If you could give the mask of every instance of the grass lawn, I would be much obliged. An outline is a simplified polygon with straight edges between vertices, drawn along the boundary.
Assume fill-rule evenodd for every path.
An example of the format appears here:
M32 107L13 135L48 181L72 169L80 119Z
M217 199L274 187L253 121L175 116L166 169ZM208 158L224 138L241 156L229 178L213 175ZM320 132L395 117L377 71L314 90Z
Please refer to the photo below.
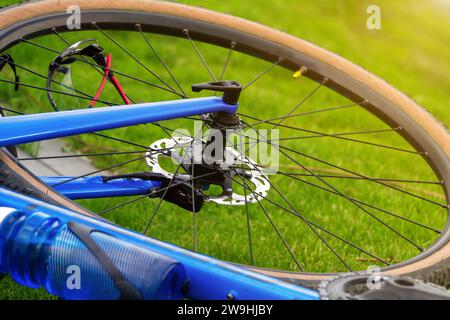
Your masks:
M366 29L366 8L374 1L301 1L297 0L275 1L199 1L181 1L260 22L315 43L344 57L385 79L425 107L446 125L450 125L450 116L444 103L450 99L450 56L445 39L450 39L449 1L375 1L381 8L382 30ZM283 198L289 199L307 218L391 263L399 262L418 254L417 248L399 237L343 198L310 185L326 186L314 177L301 176L305 183L279 175L272 175L269 180L281 191L270 190L268 196L273 202L286 205ZM330 138L304 138L312 133L297 132L282 126L279 138L302 136L301 140L287 140L280 144L371 177L435 181L436 177L419 155ZM221 206L207 203L197 217L198 251L218 258L240 263L250 263L245 207ZM291 71L274 68L243 92L239 112L262 119L272 118L285 114L318 85L306 79L293 80ZM442 229L446 219L445 211L434 204L417 199L378 184L346 179L328 179L330 183L338 190L388 211L437 229ZM312 272L345 271L345 267L306 224L267 201L261 201L301 265ZM291 257L258 204L251 204L249 209L255 264L264 267L298 271L298 267ZM326 133L339 133L390 129L358 106L343 110L320 113L286 120L283 124ZM203 67L188 41L155 35L150 40L190 96L189 84L211 80ZM193 249L192 214L164 201L151 227L149 235L187 248ZM95 38L109 52L113 52L113 68L155 82L152 77L97 31L63 35L71 43L88 38ZM22 87L18 94L0 84L0 101L24 112L50 111L45 93ZM134 230L142 231L157 203L157 199L137 202L124 208L107 212L105 217ZM271 64L234 52L224 77L247 83ZM416 244L426 248L437 238L438 234L376 210L369 210L372 214L386 222ZM17 63L44 74L55 54L27 44L8 50ZM69 150L85 153L132 150L137 148L90 135L84 135L67 140ZM166 74L138 34L110 32L110 34L159 74ZM316 229L320 236L339 251L340 256L351 263L352 269L364 269L371 265L381 265L376 260L342 243L328 233ZM110 131L108 134L144 145L166 137L158 127L147 125ZM325 88L321 88L298 110L305 113L323 108L346 105L350 101ZM141 85L118 75L128 95L138 102L174 99L173 95ZM0 284L0 299L43 299L53 298L41 290L33 290L20 287L7 277ZM95 94L100 77L86 65L79 64L72 69L75 89ZM324 174L336 174L335 170L311 159L294 155L297 164L281 154L280 171L298 173L302 165ZM198 43L198 47L216 76L221 72L229 50ZM444 202L441 186L432 184L401 184L395 185L435 202ZM375 144L385 144L407 150L412 149L394 132L350 136ZM82 204L96 212L128 200L123 199L83 200ZM111 157L95 157L95 165L100 168L131 159L130 154ZM33 40L60 52L66 46L53 35ZM171 128L185 128L193 132L191 121L178 120L161 123ZM146 167L142 160L114 171L119 172L143 171ZM20 77L23 83L43 85L45 80L24 72ZM56 97L58 105L85 106L87 101ZM102 95L105 100L121 103L116 93L108 86ZM16 1L0 0L0 5L12 4ZM250 118L242 118L251 123L258 121Z

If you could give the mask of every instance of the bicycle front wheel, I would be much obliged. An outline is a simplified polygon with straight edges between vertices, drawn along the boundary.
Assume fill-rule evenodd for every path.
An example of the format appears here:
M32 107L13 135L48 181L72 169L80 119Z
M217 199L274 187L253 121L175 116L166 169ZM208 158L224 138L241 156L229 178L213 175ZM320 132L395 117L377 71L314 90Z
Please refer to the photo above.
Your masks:
M23 159L15 159L1 151L3 185L87 214L100 211L104 217L133 229L154 223L151 235L203 253L246 266L264 274L311 286L338 273L365 269L374 264L388 274L411 275L449 286L448 269L450 252L448 218L448 185L450 181L450 136L445 127L413 101L383 81L347 60L303 40L252 22L207 10L171 3L123 0L119 1L53 0L28 4L0 12L0 53L8 52L21 72L21 90L2 95L3 109L7 115L54 111L40 91L50 91L43 83L49 63L65 48L80 40L95 39L113 55L112 69L133 102L186 98L192 83L231 78L244 84L238 114L242 126L237 130L251 129L263 136L265 142L278 151L277 167L265 180L264 197L254 193L258 183L225 169L221 174L234 177L233 194L240 194L241 202L212 201L206 203L201 211L186 215L171 204L143 205L127 200L131 207L118 216L115 209L123 207L123 200L86 200L76 204L65 198L22 166ZM107 169L125 161L122 147L145 147L173 131L175 126L189 126L188 121L199 121L208 126L204 118L177 120L172 127L158 123L153 129L140 127L70 140L71 149L80 153L87 145L107 146L108 154L96 155L95 166ZM53 98L71 98L70 106L81 107L93 99L99 83L91 80L102 75L98 67L80 59L76 62L92 70L91 76L73 71L70 92L53 88ZM69 28L67 8L73 4L81 9L80 28ZM111 90L99 103L106 105L121 104L120 95L113 101ZM37 101L32 108L25 103L28 90ZM269 138L261 130L277 129L277 136ZM266 168L250 156L245 155L260 170ZM16 83L4 76L2 85L11 86ZM179 166L171 174L182 174ZM123 161L118 163L113 156L119 155ZM61 99L57 106L69 105Z

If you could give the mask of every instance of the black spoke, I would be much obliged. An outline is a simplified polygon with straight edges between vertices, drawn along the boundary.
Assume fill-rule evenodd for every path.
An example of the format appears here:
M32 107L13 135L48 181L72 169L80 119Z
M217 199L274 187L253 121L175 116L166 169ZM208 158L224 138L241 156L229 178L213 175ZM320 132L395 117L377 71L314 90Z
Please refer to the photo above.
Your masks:
M145 234L147 233L163 201L166 195L169 188L173 183L180 169L183 165L183 163L186 159L187 154L189 153L187 151L183 156L172 177L168 184L167 188L164 192L160 199L151 216L148 223L145 228L143 232ZM195 137L203 130L204 126L204 124L199 131L199 132L195 133L194 137ZM195 138L191 141L190 145L191 149Z
M392 132L396 132L399 130L397 129L380 129L378 130L356 131L348 132L336 133L318 134L316 135L298 136L284 138L272 139L267 139L267 141L281 141L300 140L305 139L318 138L332 136L342 136L355 135L374 134ZM252 139L252 137L248 136L246 136L247 138ZM253 125L255 124L250 124Z
M333 237L345 243L361 252L366 254L382 263L386 265L389 265L389 263L383 259L353 243L347 240L333 232L332 232L312 221L306 218L305 217L310 224L319 229L323 231ZM258 196L274 205L279 208L293 215L298 218L300 218L297 213L285 207L263 195ZM229 177L234 181L242 186L244 186L244 184L239 182L229 175L225 174Z
M244 196L245 206L246 220L247 232L249 248L250 261L251 265L254 265L253 245L252 242L251 229L250 216L247 197L247 184L243 183ZM242 162L241 169L243 173L244 171L244 166ZM242 139L240 138L241 147L240 150L244 150L242 148ZM244 182L244 177L240 174L239 174L243 182ZM240 154L243 160L244 156L242 152Z
M0 55L0 57L3 61L7 61L12 64L18 68L26 71L41 78L46 79L47 79L47 76L46 76L28 68L3 58ZM62 83L52 79L52 82L62 86L84 96L92 100L94 97L86 93L68 86ZM97 101L104 104L109 106L111 105L115 105L117 104L108 101L100 100L101 99L97 100Z
M194 252L197 252L197 224L196 217L195 196L195 188L194 183L191 183L192 209L192 214L193 234L193 244ZM194 136L193 139L191 147L191 177L194 177L194 168L195 170L194 161L193 146L197 141L198 136Z
M438 185L442 186L444 181L438 181L416 180L401 179L387 178L377 178L371 177L370 180L357 176L347 175L343 175L321 174L315 174L318 176L324 178L346 179L353 180L359 180L366 181L375 180L385 182L411 183L412 184L423 184ZM314 177L313 175L306 173L286 172L280 171L271 173L277 175L297 176L308 177ZM309 170L316 171L320 171L320 169L315 168L311 169ZM232 168L239 169L239 166L229 166ZM264 165L257 164L260 167L264 168ZM266 140L269 141L271 140Z
M292 114L286 117L287 116L279 116L270 118L266 120L261 120L252 124L252 125L256 125L260 123L265 123L268 121L272 121L279 120L284 118L285 119L296 117L304 116L312 114L326 112L330 111L337 110L354 107L359 106L359 105L365 103L363 102L361 103L353 103L345 105L327 108L319 109L311 111L299 113ZM240 116L247 117L251 117L247 115L239 112L237 114Z
M192 192L192 214L193 234L193 244L194 252L197 252L198 248L197 237L197 225L195 207L195 192L194 185L192 182L191 186ZM192 164L192 177L194 173L194 167Z
M423 224L386 210L365 202L353 197L348 197L350 198L354 201L360 204L376 210L383 213L387 214L393 217L398 218L418 226L435 232L438 234L441 234L441 231L437 229ZM288 177L301 182L329 193L334 194L338 196L340 196L340 194L336 192L335 191L313 183L309 181L304 180L286 173L280 173Z
M4 79L0 79L0 83L1 82L12 84L19 84L20 86L38 90L43 91L55 93L68 96L74 97L80 99L87 100L91 101L92 99L90 97L82 96L70 93L52 89L48 89L46 88L20 82L9 80ZM109 103L104 101L103 101L103 103Z
M187 95L176 78L162 58L151 43L151 42L142 30L141 26L137 23L136 28L139 32L143 38L146 43L153 52L154 54L173 80L176 84L182 93L183 95L187 97Z
M15 110L10 109L3 106L0 106L0 110L4 110L18 115L24 115L26 114Z
M151 149L147 146L144 146L144 145L129 141L119 138L110 136L102 133L94 132L89 134L95 135L106 139L107 139L120 142L126 144L142 148L146 150L150 150Z
M386 223L371 212L363 207L357 202L352 200L352 198L341 192L339 190L323 179L319 177L313 172L294 159L279 148L277 149L293 162L297 165L301 167L309 173L311 174L318 180L326 185L355 206L357 207L365 213L369 215L377 221L396 234L407 242L416 247L420 252L425 250L420 246L391 226ZM375 181L378 182L380 181Z
M155 152L147 154L143 156L135 158L110 166L106 168L100 169L81 175L74 177L71 178L55 184L50 186L55 187L56 187L70 182L81 178L95 174L113 169L119 167L141 160L153 155L158 154L171 149L175 148L175 146L171 148L160 149Z
M414 150L410 150L391 146L375 143L370 142L362 140L344 137L343 135L331 134L324 133L312 130L304 129L270 121L265 121L265 123L274 125L274 127L280 127L294 130L308 133L316 135L323 137L327 137L337 139L368 145L376 147L384 148L397 151L414 154L423 154L425 153ZM252 116L247 116L247 117L257 121L263 121L259 119ZM248 127L253 127L255 124L247 124ZM398 128L394 128L393 131L399 130Z
M151 192L148 192L150 193L132 199L109 208L103 210L98 212L97 214L101 216L102 215L113 210L124 207L133 203L135 203L144 199L148 199L151 194Z
M272 129L274 129L278 127L284 120L290 116L299 108L309 99L321 88L326 81L324 79L324 81L320 83L310 92L296 105L284 116L276 123L274 125Z
M259 206L264 213L266 217L282 242L288 252L295 263L302 272L304 272L303 268L295 256L290 247L273 221L268 213L259 200L259 195L256 194L247 184L245 180L243 180L243 182L247 189L251 192L258 203ZM239 174L235 171L238 176Z
M173 93L182 98L188 98L185 96L175 91L170 90L170 89L157 84L152 83L150 82L133 76L119 71L115 69L109 69L109 70L114 73L126 78L157 88L167 92ZM22 38L21 41L28 44L35 46L53 53L60 54L60 52L51 48L45 46ZM94 63L89 61L86 59L82 59L75 57L74 58L74 59L83 63L93 66L95 69L98 68L105 70L106 68L107 67L100 66Z
M385 182L395 182L404 183L421 184L443 185L443 181L436 181L414 180L400 179L386 178L371 178L371 180L373 180ZM345 179L356 180L360 180L367 181L367 179L360 177L356 176L344 175L317 174L316 175L322 178ZM289 175L294 176L313 177L313 175L305 173L305 174L300 173L284 172L279 171L275 174L278 174Z
M230 49L228 53L227 57L222 68L221 75L220 73L219 80L222 80L224 76L228 66L231 59L231 58L233 51L237 44L235 43L237 42L231 42Z
M244 90L253 84L258 80L264 75L267 73L280 63L281 63L283 59L280 57L272 64L267 68L261 72L257 75L255 77L242 87L242 90Z
M179 94L172 86L165 81L136 57L131 53L123 46L120 44L113 38L107 33L103 30L94 22L91 24L106 37L123 51L130 57L150 73L160 81L172 91L175 93Z
M304 116L313 114L326 112L338 110L355 107L358 106L364 102L360 103L352 103L344 105L327 108L318 109L310 111L303 112L294 114L288 117L293 117ZM271 119L273 120L277 120L281 117L276 118L278 119Z
M327 161L318 158L290 148L282 146L276 143L270 142L271 145L277 148L281 153L281 149L297 154L301 156L327 165L353 175L366 179L373 182L387 187L397 191L422 200L436 205L441 207L447 210L449 206L432 200L402 189L379 180L375 180L367 176L353 171L331 163Z
M211 69L202 55L192 39L189 33L189 31L188 29L184 29L183 32L191 44L202 63L207 70L210 75L214 81L218 81L217 80L213 73Z

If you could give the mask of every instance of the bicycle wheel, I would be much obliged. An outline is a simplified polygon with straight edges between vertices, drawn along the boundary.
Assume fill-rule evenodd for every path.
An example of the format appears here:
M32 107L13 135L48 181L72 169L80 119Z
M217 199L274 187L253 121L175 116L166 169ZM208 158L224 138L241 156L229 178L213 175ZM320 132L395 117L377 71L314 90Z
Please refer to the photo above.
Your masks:
M278 152L275 170L265 171L270 164L261 164L253 157L244 155L245 160L221 171L222 177L232 177L225 197L223 184L205 191L205 186L197 186L207 199L200 212L187 215L174 205L159 201L144 205L139 201L149 198L84 200L76 204L45 184L21 165L30 159L15 159L1 152L3 185L88 214L96 212L116 223L146 232L152 227L150 235L218 258L247 266L261 273L309 286L338 273L366 269L373 265L380 266L383 272L415 276L447 286L449 265L448 184L450 180L450 138L447 130L426 111L385 82L338 56L302 40L255 23L219 13L177 4L148 1L110 1L65 0L36 2L0 12L0 53L8 52L21 72L19 90L3 93L2 106L7 115L55 110L47 101L45 81L49 63L71 45L81 40L94 39L113 56L111 71L121 80L121 85L132 102L154 101L190 97L189 86L194 83L229 78L244 83L238 114L240 126L233 129L246 140L247 148L264 143ZM209 123L204 117L162 123L82 136L68 139L71 149L92 158L99 169L86 175L99 173L102 169L124 173L140 170L146 165L144 160L122 169L127 152L147 152L149 145L166 146L175 128L191 128L191 121L199 121L201 133ZM72 68L69 81L58 81L59 89L50 88L56 106L68 106L78 108L93 101L105 69L81 57ZM80 29L68 30L66 8L76 4L81 10ZM122 104L123 98L110 85L96 103L105 105ZM179 165L166 164L165 172L187 176L192 175L179 161ZM149 170L162 166L163 159L155 158ZM19 83L4 76L2 82L10 87ZM251 138L243 129L251 130L257 134Z

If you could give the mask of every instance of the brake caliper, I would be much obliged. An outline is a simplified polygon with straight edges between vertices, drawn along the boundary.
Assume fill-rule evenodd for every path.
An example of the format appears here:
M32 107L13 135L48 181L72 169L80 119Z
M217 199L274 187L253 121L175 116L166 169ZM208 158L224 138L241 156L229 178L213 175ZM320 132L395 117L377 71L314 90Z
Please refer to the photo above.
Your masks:
M168 177L160 173L138 172L139 173L124 174L105 177L103 179L104 182L110 181L116 179L136 179L158 181L162 182L159 188L154 189L149 193L149 197L154 198L158 197L164 200L172 203L182 208L190 211L199 212L203 206L204 200L204 196L201 190L199 190L188 181L181 176L179 177Z

